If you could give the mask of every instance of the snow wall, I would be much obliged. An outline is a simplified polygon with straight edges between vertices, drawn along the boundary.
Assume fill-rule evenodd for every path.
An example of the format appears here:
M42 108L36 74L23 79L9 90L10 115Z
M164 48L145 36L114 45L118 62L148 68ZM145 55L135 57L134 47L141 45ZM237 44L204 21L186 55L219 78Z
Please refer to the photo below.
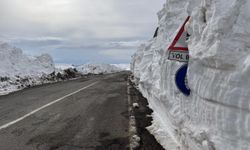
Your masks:
M49 74L55 71L54 63L52 58L50 55L46 54L42 54L41 56L33 57L25 55L21 49L14 47L13 47L6 43L0 42L0 77L13 77L17 76L24 77L29 76L40 77L45 74Z
M55 72L55 69L53 60L51 56L47 54L43 54L39 56L35 57L27 56L21 49L13 47L6 43L0 42L0 95L4 95L14 91L20 90L26 87L37 85L48 82L46 79L49 74Z
M154 110L153 115L153 125L147 128L167 150L234 150L250 150L250 77L250 0L167 0L162 10L158 13L159 23L159 27L158 36L147 43L140 46L138 50L133 56L131 64L131 69L141 92L149 101L149 106ZM183 63L168 60L168 55L167 50L187 16L191 16L187 30L191 36L187 42L190 56L187 76L188 80L188 84L191 90L191 96L184 96L178 89L175 84L175 75L177 70L181 67Z

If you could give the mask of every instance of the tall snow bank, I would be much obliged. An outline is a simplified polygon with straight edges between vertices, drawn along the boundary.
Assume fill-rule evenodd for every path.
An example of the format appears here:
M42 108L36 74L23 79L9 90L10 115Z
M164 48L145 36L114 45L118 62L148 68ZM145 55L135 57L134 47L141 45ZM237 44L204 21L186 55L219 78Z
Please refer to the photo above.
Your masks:
M250 79L250 18L250 1L244 0L205 0L201 1L197 0L167 0L162 10L158 13L159 23L159 27L158 36L147 43L140 46L138 50L134 55L131 64L131 70L135 76L135 80L144 96L149 100L150 107L154 110L153 117L154 118L153 125L148 128L165 148L170 150L179 149L202 150L200 149L219 150L227 150L250 149ZM188 42L190 56L188 72L188 83L191 90L191 95L187 97L182 94L176 86L174 80L176 72L182 63L168 60L167 49L173 40L181 24L183 23L187 16L191 16L187 29L190 35Z
M76 70L83 74L102 74L113 73L117 72L122 71L122 69L116 66L108 64L86 64L76 67Z
M27 76L41 76L44 74L49 74L55 71L53 60L52 57L47 54L44 54L40 56L34 57L29 57L23 53L21 49L17 48L11 46L6 43L0 43L0 76L4 77L5 76L9 77L20 76L22 77Z
M44 54L40 56L34 57L30 57L24 54L23 53L21 49L17 48L11 46L6 43L0 42L0 95L6 94L26 87L46 82L47 79L55 70L54 64L52 58L48 54Z

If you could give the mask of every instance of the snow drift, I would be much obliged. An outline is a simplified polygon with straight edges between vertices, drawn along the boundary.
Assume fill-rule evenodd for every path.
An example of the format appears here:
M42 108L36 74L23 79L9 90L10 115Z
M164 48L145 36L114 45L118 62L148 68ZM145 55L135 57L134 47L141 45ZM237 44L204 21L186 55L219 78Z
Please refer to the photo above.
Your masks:
M131 64L131 70L134 74L135 80L144 96L149 100L150 107L154 110L153 117L153 125L148 128L155 136L162 145L168 150L181 149L199 150L204 149L215 150L229 150L250 149L250 77L250 15L250 1L244 0L205 0L201 1L197 0L167 0L162 10L158 13L159 25L158 36L147 43L140 46L138 50L134 55ZM180 92L176 86L174 80L176 71L183 63L168 60L167 49L174 38L181 24L183 23L187 16L191 16L186 29L191 36L187 42L188 44L190 56L188 72L188 83L191 90L191 95L187 97Z

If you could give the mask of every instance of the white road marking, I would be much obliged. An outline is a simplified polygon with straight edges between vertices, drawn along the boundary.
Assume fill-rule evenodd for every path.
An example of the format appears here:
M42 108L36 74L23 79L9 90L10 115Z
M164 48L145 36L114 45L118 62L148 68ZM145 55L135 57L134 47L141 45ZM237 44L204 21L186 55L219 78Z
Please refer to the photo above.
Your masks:
M99 81L95 82L78 90L69 94L66 95L62 97L47 104L39 108L38 108L31 112L15 120L1 126L0 125L0 130L4 129L23 120L28 117L43 109L44 109L58 102L63 100L64 99L73 95L80 92L81 91L93 86L98 83L98 82Z

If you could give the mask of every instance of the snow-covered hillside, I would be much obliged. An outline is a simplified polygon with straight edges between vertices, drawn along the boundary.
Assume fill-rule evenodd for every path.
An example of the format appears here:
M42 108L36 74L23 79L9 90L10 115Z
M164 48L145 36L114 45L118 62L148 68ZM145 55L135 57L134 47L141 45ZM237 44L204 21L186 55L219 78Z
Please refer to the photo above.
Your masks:
M159 27L158 36L140 47L133 57L131 64L131 69L135 77L135 82L139 83L139 89L149 101L150 107L154 110L153 117L153 125L148 128L165 148L169 150L215 150L245 150L250 149L250 77L250 6L250 1L244 0L167 0L162 10L158 13L159 23ZM191 16L190 20L187 24L186 29L191 36L187 42L189 50L190 57L188 65L188 84L191 90L191 96L186 96L179 91L175 84L175 75L177 71L184 63L168 60L168 56L167 49L173 40L181 24L183 23L187 16Z
M117 67L113 65L107 64L83 64L85 65L81 65L77 67L76 66L76 70L83 74L98 74L102 73L105 74L109 73L113 73L117 72L122 71L122 69Z

